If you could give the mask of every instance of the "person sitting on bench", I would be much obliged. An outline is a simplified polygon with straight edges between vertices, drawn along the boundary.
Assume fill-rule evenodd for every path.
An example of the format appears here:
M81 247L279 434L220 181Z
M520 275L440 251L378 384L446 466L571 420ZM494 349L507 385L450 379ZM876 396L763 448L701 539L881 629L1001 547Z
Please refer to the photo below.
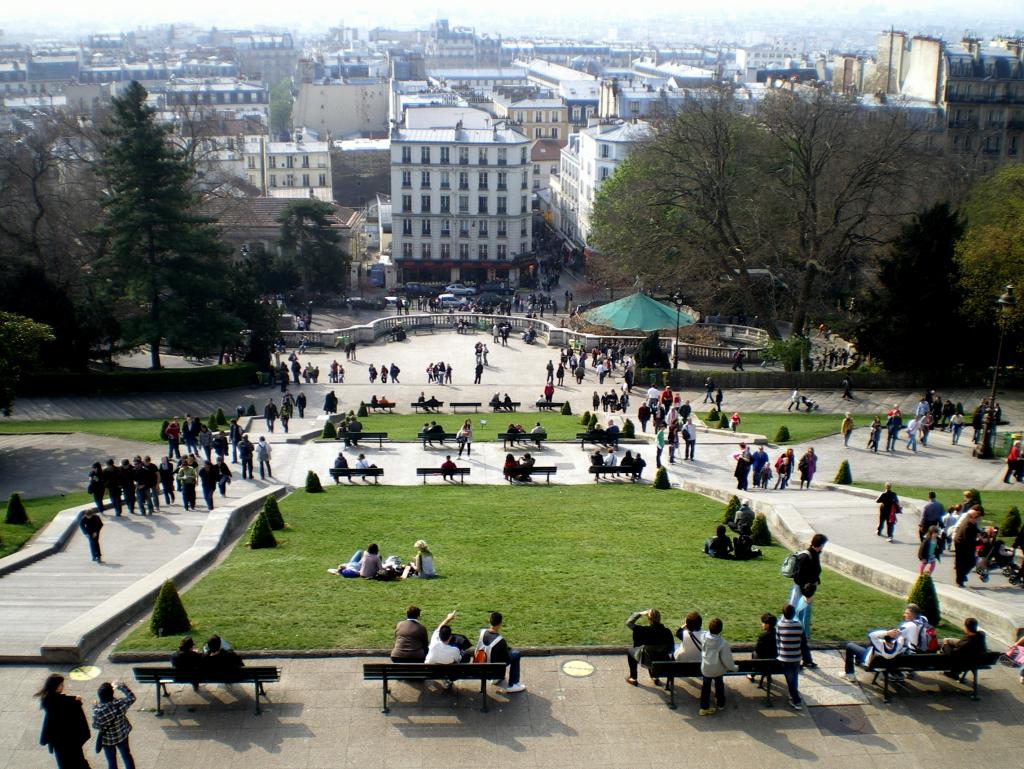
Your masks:
M430 640L425 661L428 664L458 664L464 662L465 653L456 643L455 635L451 629L450 625L457 613L453 611L446 616L432 634ZM447 681L446 688L450 690L452 683Z
M435 397L432 395L425 403L426 406L431 409L436 411L440 405L441 402Z
M505 433L512 434L519 434L524 432L521 427L514 423L509 423Z
M520 480L520 475L518 471L519 464L512 453L507 453L503 467L503 474L506 479L511 480Z
M213 635L208 640L205 648L206 652L202 660L201 670L204 676L213 677L232 671L244 666L242 658L235 652L224 644L219 635Z
M725 525L719 525L716 530L716 536L705 542L704 552L714 558L721 559L732 559L733 548L732 541L726 533L727 530Z
M604 458L604 466L609 467L615 467L618 463L617 456L615 455L615 451L613 447L609 446L607 449L606 454Z
M346 458L341 451L339 452L333 466L335 470L348 469L349 466ZM340 482L340 477L335 475L336 484Z
M542 427L540 422L536 422L535 426L530 432L534 435L542 434L546 434L546 430Z
M354 446L358 446L358 433L362 432L362 425L357 418L353 417L348 423L347 428L346 445Z
M620 428L612 420L603 432L609 442L616 442L620 434ZM596 429L595 432L599 432Z
M500 393L496 392L490 400L489 404L494 410L498 410L502 408L502 402L500 397Z
M987 651L986 634L978 628L978 619L969 616L963 623L964 636L960 639L947 638L943 640L939 649L940 654L947 655L950 659L952 670L942 674L953 679L958 679L963 671L972 669Z
M529 452L526 452L518 464L518 468L525 468L526 472L520 471L518 478L525 482L531 482L532 480L529 471L536 463L536 461Z
M590 458L590 465L593 467L604 467L604 458L602 453L600 449L596 449L593 453Z
M503 406L505 410L511 412L515 411L512 400L508 393L505 393L503 400Z
M428 579L436 576L432 554L425 540L420 539L414 543L416 554L410 563L406 565L400 578L404 580L409 577Z
M855 660L859 660L861 664L869 665L874 655L888 660L910 652L909 648L905 638L899 628L887 630L883 629L872 631L868 635L868 646L863 646L851 642L846 644L845 655L845 667L844 671L848 679L855 680L855 673L854 668ZM902 680L902 674L896 673L890 675L891 680Z
M661 616L658 610L653 608L631 614L625 625L632 631L632 648L627 654L629 673L625 681L632 686L637 686L638 665L649 668L651 662L670 659L674 646L672 632L661 623ZM640 618L647 618L648 625L637 624ZM654 678L655 686L661 686L660 679Z
M675 636L681 641L674 649L673 659L680 662L700 662L701 658L702 642L701 638L702 616L695 611L688 614L684 621L684 625L677 629Z
M508 682L506 686L499 685L498 690L504 693L516 693L524 691L526 687L520 681L520 663L521 653L517 650L511 648L500 632L503 621L503 615L497 611L489 613L489 627L481 629L475 652L474 659L489 663L505 663L508 667Z
M457 469L457 465L452 460L451 455L447 455L445 460L441 465L440 469L445 472L442 473L442 480L450 480L454 481L455 477L450 471Z
M178 650L171 657L171 664L176 670L191 673L199 676L201 668L203 664L203 657L195 648L194 639L190 636L186 636L179 644ZM193 689L198 690L198 684L194 682Z
M398 663L424 663L427 654L428 638L426 629L419 620L421 609L413 604L406 609L406 618L396 625L394 633L394 644L390 654L391 661Z
M418 397L417 402L417 403L422 405L426 403L426 399L425 394L422 390Z
M376 394L372 395L371 400L369 404L371 406L377 406L379 403L377 396L375 395Z
M422 431L425 436L430 436L444 433L443 427L437 424L435 420L428 423L424 423ZM426 437L427 442L430 446L434 446L434 441L431 437Z

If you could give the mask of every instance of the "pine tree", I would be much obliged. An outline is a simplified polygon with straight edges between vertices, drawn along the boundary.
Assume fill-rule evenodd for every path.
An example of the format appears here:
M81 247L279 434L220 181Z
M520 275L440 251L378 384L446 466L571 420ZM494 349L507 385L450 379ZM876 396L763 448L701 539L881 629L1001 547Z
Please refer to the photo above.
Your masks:
M245 413L246 416L252 417L256 416L256 412L255 405L250 402L247 407Z
M567 416L572 415L572 411L569 401L564 401L561 410L561 414Z
M265 510L261 510L254 524L250 533L249 543L251 549L275 548L278 544L272 532Z
M364 418L368 416L368 410L364 402L360 402L359 408L357 413L357 417Z
M301 277L303 285L310 290L339 290L347 284L349 258L340 245L340 236L332 226L334 208L332 204L309 198L291 201L278 218L280 225L279 245L283 254L290 258Z
M907 598L908 603L914 603L920 608L921 612L933 626L937 626L941 621L941 613L939 601L931 575L923 574L918 577Z
M639 345L634 356L636 368L646 368L665 369L669 367L669 361L668 354L661 348L659 331L655 330L648 335Z
M305 485L305 489L307 493L321 493L324 491L318 475L312 470L308 470Z
M582 415L580 419L580 424L586 427L589 426L591 414L589 410L585 410Z
M653 486L656 489L662 490L671 489L671 486L667 472L666 467L661 467L656 470Z
M735 495L731 495L723 511L722 522L723 524L727 524L732 521L736 513L740 509L741 505L740 499Z
M624 421L621 433L622 438L629 439L635 438L635 425L628 417Z
M333 422L332 423L329 419L325 424L322 431L321 438L332 440L337 439L337 430Z
M1020 532L1021 526L1021 517L1017 506L1011 506L1004 517L999 532L1003 536L1010 537L1014 537Z
M151 632L158 637L187 633L191 628L191 623L173 581L167 579L161 588L156 599L150 625Z
M839 466L833 481L835 484L846 485L850 485L853 483L853 479L850 465L848 460L843 460Z
M763 513L757 513L751 528L751 538L754 545L761 546L767 546L771 544L771 535L766 518Z
M791 440L790 432L785 425L780 425L774 438L774 443L778 444L785 443Z
M5 523L15 525L19 525L28 523L28 515L21 496L19 492L12 492L9 498L5 518Z
M706 425L713 426L720 421L721 414L716 408L712 408L709 412L706 421Z
M229 424L225 414L222 408L218 408L215 415L216 417L216 425L221 426L226 426Z

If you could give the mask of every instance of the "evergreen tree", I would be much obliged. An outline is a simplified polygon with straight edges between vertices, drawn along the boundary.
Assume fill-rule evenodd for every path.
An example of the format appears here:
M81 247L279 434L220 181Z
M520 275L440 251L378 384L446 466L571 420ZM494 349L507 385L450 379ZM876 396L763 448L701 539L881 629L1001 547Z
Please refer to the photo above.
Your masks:
M660 490L666 490L671 489L671 484L665 467L661 467L656 470L653 485L653 487Z
M250 531L249 543L251 549L275 548L278 544L272 532L266 511L261 510L257 518Z
M19 525L28 523L28 515L20 494L17 492L12 492L9 498L4 521L7 524Z
M307 493L320 493L324 492L321 482L317 473L312 470L308 470L305 485L305 489Z
M635 356L636 368L654 368L663 369L669 367L669 361L668 354L661 348L659 331L655 330L648 335L638 346Z
M941 621L941 613L939 599L931 576L927 574L922 574L916 580L907 598L908 603L914 603L920 608L921 612L928 620L931 625L938 626Z
M350 258L339 245L340 236L332 227L335 211L333 205L314 199L300 199L291 202L279 216L280 229L279 244L283 252L291 257L307 290L337 290L346 286Z
M276 497L269 495L264 504L263 511L266 516L269 525L272 530L280 530L284 528L285 524Z
M841 485L851 485L853 482L851 468L848 460L844 460L840 463L833 481L833 483Z
M757 513L751 528L751 538L754 545L761 546L767 546L771 544L771 535L766 518L763 513Z
M186 633L191 629L191 623L173 581L167 580L162 586L156 599L150 626L152 633L158 637Z

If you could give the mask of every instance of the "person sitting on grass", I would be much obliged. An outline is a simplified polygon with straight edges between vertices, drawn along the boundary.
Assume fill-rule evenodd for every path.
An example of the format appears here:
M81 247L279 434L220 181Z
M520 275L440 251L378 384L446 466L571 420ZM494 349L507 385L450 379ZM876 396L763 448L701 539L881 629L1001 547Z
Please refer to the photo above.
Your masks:
M751 507L749 499L744 499L732 519L727 525L731 529L735 532L739 533L745 528L749 531L756 516Z
M447 455L445 460L441 465L440 469L443 471L442 476L442 480L455 480L455 475L451 471L457 469L457 465L452 460L451 455Z
M378 573L382 570L383 564L379 554L379 546L375 543L370 543L362 557L359 567L359 577L365 579L375 579Z
M436 572L434 566L433 556L425 540L421 540L415 541L414 546L417 551L412 561L405 566L400 579L405 579L411 577L429 579L436 576Z
M719 559L732 559L733 545L731 540L727 533L727 529L725 525L719 525L716 530L716 537L706 541L704 547L704 552L714 558Z
M753 540L750 531L750 527L745 526L740 533L733 541L733 556L735 560L749 560L762 556L762 551L753 545Z
M654 608L643 611L633 612L625 624L632 632L632 648L627 654L629 674L625 680L630 685L637 686L638 665L642 665L649 670L652 662L669 660L674 648L673 638L670 630L662 624L660 612ZM652 676L655 686L661 686L660 680ZM642 625L637 623L641 618L645 618L648 624Z
M963 672L971 669L987 653L986 634L980 630L978 620L972 617L967 617L963 624L964 636L959 639L947 638L943 640L939 649L940 654L947 655L952 663L952 670L942 673L948 677L954 679L959 679Z

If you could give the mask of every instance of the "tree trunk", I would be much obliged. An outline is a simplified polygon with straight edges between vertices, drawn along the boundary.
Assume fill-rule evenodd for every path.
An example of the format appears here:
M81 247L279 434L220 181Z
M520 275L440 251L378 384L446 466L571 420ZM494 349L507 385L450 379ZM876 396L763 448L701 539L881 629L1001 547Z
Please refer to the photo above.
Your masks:
M817 273L817 267L812 263L808 263L802 276L800 289L792 321L791 336L804 335L804 328L807 322L807 311Z

